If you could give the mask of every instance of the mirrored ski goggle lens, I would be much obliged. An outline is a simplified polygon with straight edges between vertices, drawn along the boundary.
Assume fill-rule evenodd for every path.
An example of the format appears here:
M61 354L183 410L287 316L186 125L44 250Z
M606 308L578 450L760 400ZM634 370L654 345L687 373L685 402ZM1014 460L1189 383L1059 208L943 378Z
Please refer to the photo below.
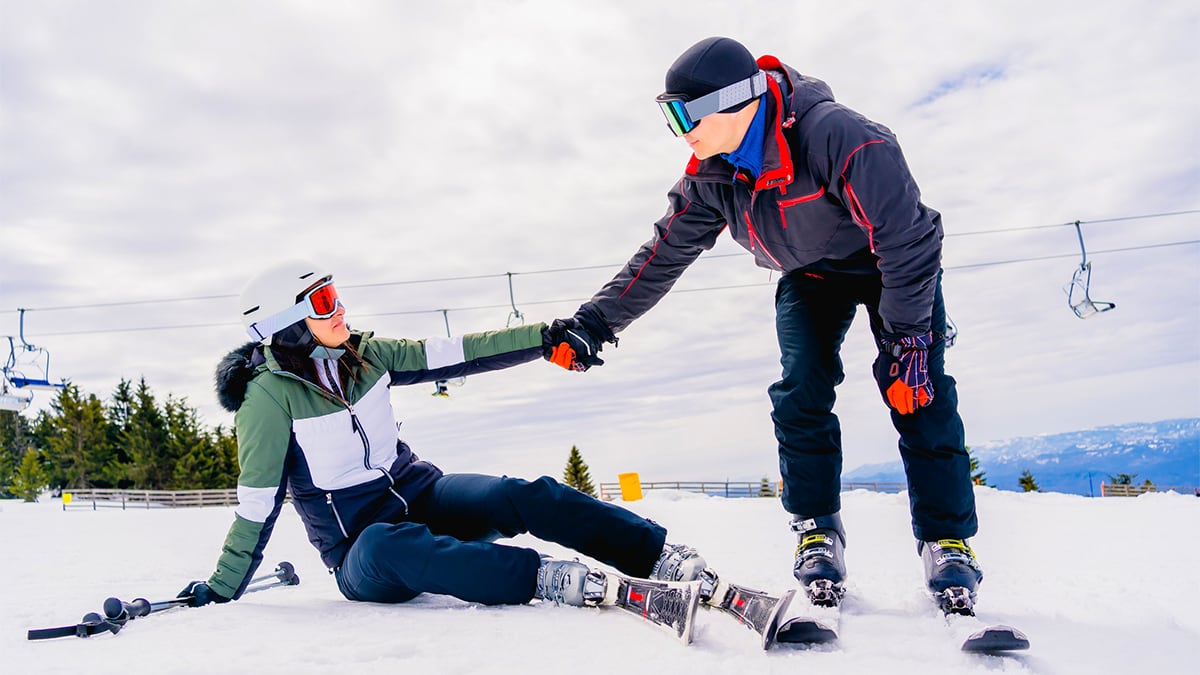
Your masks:
M327 318L333 315L340 304L338 294L332 282L330 282L315 289L308 294L307 298L312 310L312 318Z
M661 100L657 101L668 123L669 128L675 136L682 136L689 132L698 125L691 120L684 106L685 102L679 99Z

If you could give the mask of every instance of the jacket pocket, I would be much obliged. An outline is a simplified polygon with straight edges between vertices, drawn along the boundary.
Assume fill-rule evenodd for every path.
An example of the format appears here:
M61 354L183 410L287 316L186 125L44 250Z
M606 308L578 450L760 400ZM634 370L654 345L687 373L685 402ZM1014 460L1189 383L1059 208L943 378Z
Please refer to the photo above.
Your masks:
M788 247L796 251L810 252L824 250L837 234L841 219L825 198L826 192L822 185L816 192L798 197L787 199L778 199L777 204L779 221Z

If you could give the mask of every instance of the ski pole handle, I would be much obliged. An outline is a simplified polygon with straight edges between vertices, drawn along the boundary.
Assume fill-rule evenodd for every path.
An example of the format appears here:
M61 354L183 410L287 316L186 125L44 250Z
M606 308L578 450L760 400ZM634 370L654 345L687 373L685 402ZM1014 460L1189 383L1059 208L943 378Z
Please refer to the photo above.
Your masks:
M248 586L243 592L243 596L247 594L261 591L280 586L292 586L300 584L300 576L293 574L288 578L257 585Z
M273 572L251 579L248 585L255 584L264 581L275 579L285 581L295 576L294 566L290 562L284 561L277 564Z

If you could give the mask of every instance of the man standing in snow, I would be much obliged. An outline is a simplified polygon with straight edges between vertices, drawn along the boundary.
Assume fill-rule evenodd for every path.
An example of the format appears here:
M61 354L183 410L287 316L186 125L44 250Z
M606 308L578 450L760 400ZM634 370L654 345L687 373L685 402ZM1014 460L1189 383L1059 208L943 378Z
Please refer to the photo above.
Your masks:
M736 241L753 253L758 266L783 272L776 293L777 329L783 376L769 388L783 484L783 503L798 539L793 572L814 603L835 606L843 593L845 532L839 512L842 454L839 421L833 411L836 385L844 380L839 350L859 305L865 306L878 350L873 372L891 414L908 479L913 529L925 564L928 588L935 594L973 592L983 576L966 540L978 531L973 490L954 380L944 372L946 318L941 288L941 218L923 203L892 131L835 102L829 87L767 55L755 60L743 45L729 38L707 38L685 51L666 72L666 91L656 99L673 133L686 141L694 154L680 179L668 193L669 209L622 270L570 319L558 364L578 371L603 363L596 355L603 344L656 304L685 270L727 228Z

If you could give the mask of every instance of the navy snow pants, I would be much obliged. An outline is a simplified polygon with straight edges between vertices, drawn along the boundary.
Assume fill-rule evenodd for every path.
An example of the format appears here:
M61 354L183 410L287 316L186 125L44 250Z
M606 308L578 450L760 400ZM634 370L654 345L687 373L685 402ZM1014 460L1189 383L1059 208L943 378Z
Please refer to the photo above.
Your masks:
M839 421L834 413L835 387L845 379L839 351L859 304L867 306L871 331L878 343L883 325L877 310L881 291L880 276L793 272L781 278L776 293L777 331L781 352L782 378L769 388L783 484L783 505L788 512L810 518L840 511L840 481L843 456ZM928 372L934 388L934 402L906 416L891 410L892 423L899 434L899 449L908 481L913 533L920 540L972 537L977 531L975 503L962 422L958 414L955 380L944 372L945 342L937 338L928 353ZM946 318L939 274L930 327L937 337L946 332ZM885 406L890 378L884 377L890 357L880 354L873 368Z
M546 477L534 481L474 474L446 474L412 503L408 522L376 523L365 528L357 538L335 574L340 589L347 599L386 603L405 602L424 592L450 595L481 604L519 604L534 598L540 555L532 549L492 543L495 539L525 533L566 546L633 576L647 577L664 547L666 529L616 505L602 502Z

